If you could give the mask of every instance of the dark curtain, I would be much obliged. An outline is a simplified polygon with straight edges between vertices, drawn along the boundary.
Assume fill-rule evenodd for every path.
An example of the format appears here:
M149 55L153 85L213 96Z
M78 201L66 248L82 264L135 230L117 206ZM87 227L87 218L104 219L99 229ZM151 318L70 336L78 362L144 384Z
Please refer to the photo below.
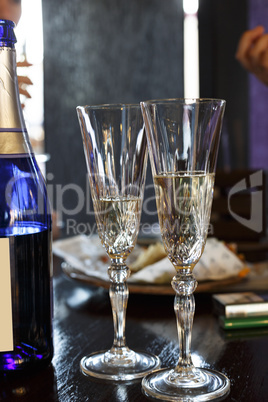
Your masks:
M183 97L183 23L182 2L177 0L135 0L131 1L121 0L44 0L43 4L44 46L45 134L46 151L51 155L47 168L50 186L53 190L52 199L54 208L58 210L59 219L62 219L65 225L64 234L75 235L91 229L85 226L88 222L93 225L94 219L86 210L92 211L92 205L87 189L86 166L82 146L82 141L75 108L79 105L124 102L138 102L145 99L176 97ZM157 221L157 215L142 217L151 221ZM152 189L144 195L146 200L151 195ZM86 197L84 201L82 194Z
M246 168L249 164L249 153L248 148L249 140L248 125L249 127L248 92L248 78L247 74L236 60L235 55L238 42L241 35L248 28L248 8L246 0L227 0L223 1L207 0L200 0L199 19L200 57L200 97L207 97L221 98L227 101L226 109L218 162L218 167L227 169Z

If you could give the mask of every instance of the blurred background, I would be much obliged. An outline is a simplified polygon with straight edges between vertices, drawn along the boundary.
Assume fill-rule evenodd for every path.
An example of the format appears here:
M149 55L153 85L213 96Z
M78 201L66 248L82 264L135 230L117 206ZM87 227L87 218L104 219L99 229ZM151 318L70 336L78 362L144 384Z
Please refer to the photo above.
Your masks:
M261 24L268 28L268 5L266 0L227 0L223 1L203 0L88 0L22 0L22 16L16 31L19 42L17 48L19 60L27 59L33 65L26 70L34 84L29 89L33 98L25 100L25 116L34 147L44 164L44 170L53 207L58 212L57 223L63 235L88 234L95 223L87 180L81 135L75 108L79 105L122 102L126 103L155 98L188 97L212 97L225 99L227 104L219 155L218 168L227 172L239 169L266 169L268 164L268 114L266 110L267 88L244 70L234 57L240 36L245 30ZM145 195L145 209L142 218L144 222L157 222L150 171L148 166L147 189Z

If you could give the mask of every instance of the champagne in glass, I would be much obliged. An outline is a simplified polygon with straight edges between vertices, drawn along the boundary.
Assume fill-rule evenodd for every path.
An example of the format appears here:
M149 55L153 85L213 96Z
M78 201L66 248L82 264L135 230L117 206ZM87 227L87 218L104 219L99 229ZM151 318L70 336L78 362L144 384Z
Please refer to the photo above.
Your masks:
M106 249L108 254L111 258L120 257L126 258L131 252L135 245L139 230L139 225L142 205L142 201L141 197L136 197L132 196L128 197L121 197L112 197L100 198L97 202L95 199L94 204L97 204L94 209L98 210L96 217L99 235L102 243Z
M194 266L201 256L205 245L208 227L207 222L209 221L213 195L214 173L195 172L188 174L184 172L160 174L154 177L157 207L163 242L166 251L171 261L175 267Z

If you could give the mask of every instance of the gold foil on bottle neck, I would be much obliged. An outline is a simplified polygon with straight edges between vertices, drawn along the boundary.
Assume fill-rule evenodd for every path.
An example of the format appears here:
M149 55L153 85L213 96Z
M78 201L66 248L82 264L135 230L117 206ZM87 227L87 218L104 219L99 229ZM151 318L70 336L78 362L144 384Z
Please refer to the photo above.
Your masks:
M24 118L20 103L18 85L16 71L16 56L15 49L6 48L6 47L4 48L0 48L0 154L24 154L29 152L30 146L27 132L25 126Z
M29 153L30 149L30 147L29 143L25 137L25 134L22 132L6 132L2 131L4 132L0 132L0 154L20 154Z

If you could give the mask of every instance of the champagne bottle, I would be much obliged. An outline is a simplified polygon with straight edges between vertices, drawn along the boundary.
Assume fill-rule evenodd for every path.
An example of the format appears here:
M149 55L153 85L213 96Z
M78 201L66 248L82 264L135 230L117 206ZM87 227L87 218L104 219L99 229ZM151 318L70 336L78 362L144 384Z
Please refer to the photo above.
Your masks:
M0 173L0 326L0 371L4 372L29 370L44 366L51 361L53 353L52 330L52 289L51 216L44 179L35 158L29 139L20 102L16 66L15 37L14 30L15 24L11 21L0 19Z

